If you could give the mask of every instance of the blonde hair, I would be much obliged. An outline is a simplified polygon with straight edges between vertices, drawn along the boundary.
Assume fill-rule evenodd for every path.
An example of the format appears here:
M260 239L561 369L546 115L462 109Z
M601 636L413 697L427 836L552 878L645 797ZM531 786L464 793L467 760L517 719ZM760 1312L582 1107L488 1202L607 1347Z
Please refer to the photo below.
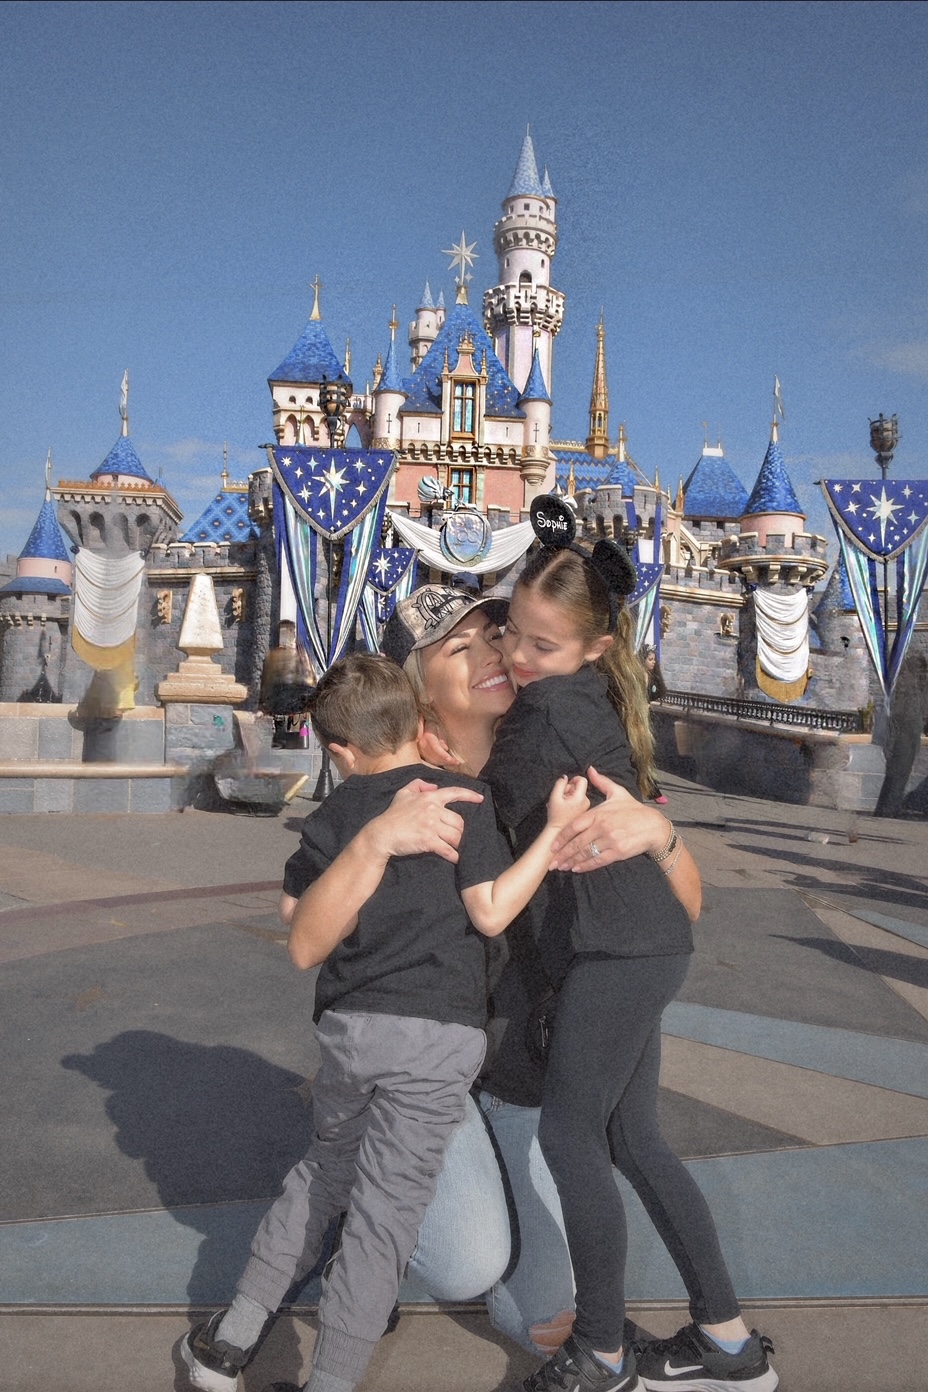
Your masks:
M527 561L516 585L536 592L565 611L584 644L591 645L599 638L612 633L613 643L593 665L607 677L609 696L628 737L639 788L644 798L650 797L655 783L654 746L647 696L646 674L634 648L634 626L629 612L621 601L614 630L612 601L604 581L586 558L571 549L544 547Z

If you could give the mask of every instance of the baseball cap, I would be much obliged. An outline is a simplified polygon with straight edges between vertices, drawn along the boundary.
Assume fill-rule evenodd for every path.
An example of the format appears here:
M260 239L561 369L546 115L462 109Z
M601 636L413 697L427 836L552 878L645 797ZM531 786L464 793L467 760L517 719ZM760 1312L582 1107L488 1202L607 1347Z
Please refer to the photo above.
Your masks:
M382 647L385 654L403 665L411 652L431 645L444 639L460 621L475 610L484 609L494 621L503 623L509 603L497 597L476 596L450 586L429 584L420 587L408 597L398 602L384 629Z

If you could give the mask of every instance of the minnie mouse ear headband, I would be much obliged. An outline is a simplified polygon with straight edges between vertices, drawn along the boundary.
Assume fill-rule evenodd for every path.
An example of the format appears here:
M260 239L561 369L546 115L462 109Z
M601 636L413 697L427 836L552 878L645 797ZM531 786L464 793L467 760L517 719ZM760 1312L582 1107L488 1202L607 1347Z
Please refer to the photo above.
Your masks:
M441 641L469 614L478 609L485 609L492 621L504 623L508 603L498 598L477 596L449 586L428 584L420 587L408 597L398 602L384 629L382 647L385 654L403 666L411 652Z
M607 589L610 605L610 632L615 630L619 603L636 589L637 575L633 564L625 548L608 539L599 539L590 553L573 544L576 528L574 513L562 500L552 495L542 495L533 500L530 510L530 520L536 536L543 546L552 550L569 549L581 557L595 572Z

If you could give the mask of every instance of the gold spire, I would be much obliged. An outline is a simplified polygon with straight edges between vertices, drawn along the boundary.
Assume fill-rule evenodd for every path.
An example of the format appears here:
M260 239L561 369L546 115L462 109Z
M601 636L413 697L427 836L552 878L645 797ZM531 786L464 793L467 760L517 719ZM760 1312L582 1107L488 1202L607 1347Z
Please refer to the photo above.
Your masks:
M392 314L389 326L391 334L391 342L395 342L395 337L396 331L399 326L397 315L396 305L394 303L392 310Z
M221 474L222 486L223 492L227 487L229 482L228 463L228 442L225 440L223 448L223 466Z
M609 446L608 435L608 422L609 404L606 371L604 337L605 339L604 313L601 309L600 321L597 326L597 346L590 403L590 429L586 444L586 451L598 459L603 459L607 455Z
M573 460L570 465L567 482L567 496L571 497L575 496L576 484L574 465Z
M311 321L321 321L321 316L319 298L319 293L322 287L322 284L317 274L314 279L310 284L310 288L314 290L314 303L310 318Z
M351 354L350 337L347 336L344 363L344 371L346 376L350 376L351 368Z
M684 511L685 503L682 473L679 478L677 495L675 503L675 510L682 515Z

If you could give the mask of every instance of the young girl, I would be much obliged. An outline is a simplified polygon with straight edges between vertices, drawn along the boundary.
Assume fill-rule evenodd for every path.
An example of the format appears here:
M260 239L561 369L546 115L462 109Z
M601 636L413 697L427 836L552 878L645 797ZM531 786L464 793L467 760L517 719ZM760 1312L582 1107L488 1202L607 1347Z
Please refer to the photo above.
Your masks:
M525 1392L570 1388L572 1392L638 1392L639 1388L771 1391L779 1380L766 1361L770 1343L744 1325L707 1204L687 1170L662 1139L657 1119L661 1014L682 985L693 944L689 919L669 887L682 845L673 828L662 851L613 864L592 875L549 874L531 908L533 932L548 976L560 988L538 1137L560 1194L577 1291L575 1331L554 1357L521 1385ZM482 772L519 853L543 823L547 795L557 775L585 772L591 765L636 793L653 781L651 741L642 668L630 647L630 624L615 593L631 591L630 562L612 543L600 543L595 554L606 562L602 571L574 549L546 546L527 563L513 593L501 646L518 696L497 730L492 756ZM693 1323L671 1340L630 1348L624 1337L625 1216L612 1164L632 1183L688 1287Z

